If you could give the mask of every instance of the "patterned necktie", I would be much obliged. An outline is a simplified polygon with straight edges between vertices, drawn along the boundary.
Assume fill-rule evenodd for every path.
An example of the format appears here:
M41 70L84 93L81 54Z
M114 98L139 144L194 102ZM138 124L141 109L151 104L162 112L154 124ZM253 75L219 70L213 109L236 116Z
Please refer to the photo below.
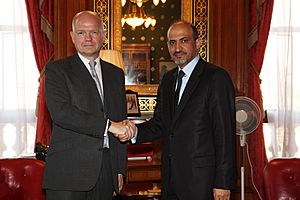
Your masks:
M179 96L181 88L182 82L182 77L186 74L181 70L180 69L177 79L177 87L175 93L175 107L178 105L179 101Z
M90 61L89 63L92 74L92 76L94 79L96 83L98 91L100 95L102 103L104 106L103 96L103 92L100 81L95 69L96 63L95 61Z

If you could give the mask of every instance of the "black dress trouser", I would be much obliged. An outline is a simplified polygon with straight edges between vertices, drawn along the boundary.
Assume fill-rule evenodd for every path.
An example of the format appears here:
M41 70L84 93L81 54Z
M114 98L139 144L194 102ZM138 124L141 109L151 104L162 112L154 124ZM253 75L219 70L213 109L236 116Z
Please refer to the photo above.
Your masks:
M99 177L97 182L94 188L93 188L89 191L69 191L53 190L47 189L46 192L46 199L49 200L112 200L113 196L113 182L111 164L110 154L109 149L106 148L103 150L102 165Z

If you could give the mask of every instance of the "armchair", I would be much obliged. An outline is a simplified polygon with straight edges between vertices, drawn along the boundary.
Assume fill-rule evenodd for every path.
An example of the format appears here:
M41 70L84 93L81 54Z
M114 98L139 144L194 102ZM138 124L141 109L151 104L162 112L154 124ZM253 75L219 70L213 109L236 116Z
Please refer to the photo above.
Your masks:
M42 189L42 181L44 170L44 165L43 161L38 160L29 158L19 158L15 159L0 159L0 200L45 200L45 196Z
M300 199L300 159L294 158L289 159L285 158L277 158L279 159L274 159L268 162L264 170L264 187L266 200L282 200L286 199L293 200Z

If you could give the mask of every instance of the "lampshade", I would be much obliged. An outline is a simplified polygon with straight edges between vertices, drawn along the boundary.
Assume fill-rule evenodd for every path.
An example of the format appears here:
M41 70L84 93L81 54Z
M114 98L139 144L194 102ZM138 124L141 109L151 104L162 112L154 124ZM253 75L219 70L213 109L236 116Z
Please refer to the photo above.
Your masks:
M100 53L100 58L103 59L103 60L113 64L122 69L125 75L125 67L122 56L121 52L116 50L101 50Z

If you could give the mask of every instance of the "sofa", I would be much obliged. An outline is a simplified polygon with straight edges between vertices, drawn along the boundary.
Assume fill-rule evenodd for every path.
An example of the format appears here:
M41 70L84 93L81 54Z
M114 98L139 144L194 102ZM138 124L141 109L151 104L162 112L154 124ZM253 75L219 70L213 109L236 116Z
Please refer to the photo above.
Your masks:
M293 200L300 199L300 159L296 158L280 158L269 161L264 169L264 187L266 200Z
M45 200L45 195L42 189L42 181L44 170L44 162L33 158L18 158L14 159L0 159L0 200Z

